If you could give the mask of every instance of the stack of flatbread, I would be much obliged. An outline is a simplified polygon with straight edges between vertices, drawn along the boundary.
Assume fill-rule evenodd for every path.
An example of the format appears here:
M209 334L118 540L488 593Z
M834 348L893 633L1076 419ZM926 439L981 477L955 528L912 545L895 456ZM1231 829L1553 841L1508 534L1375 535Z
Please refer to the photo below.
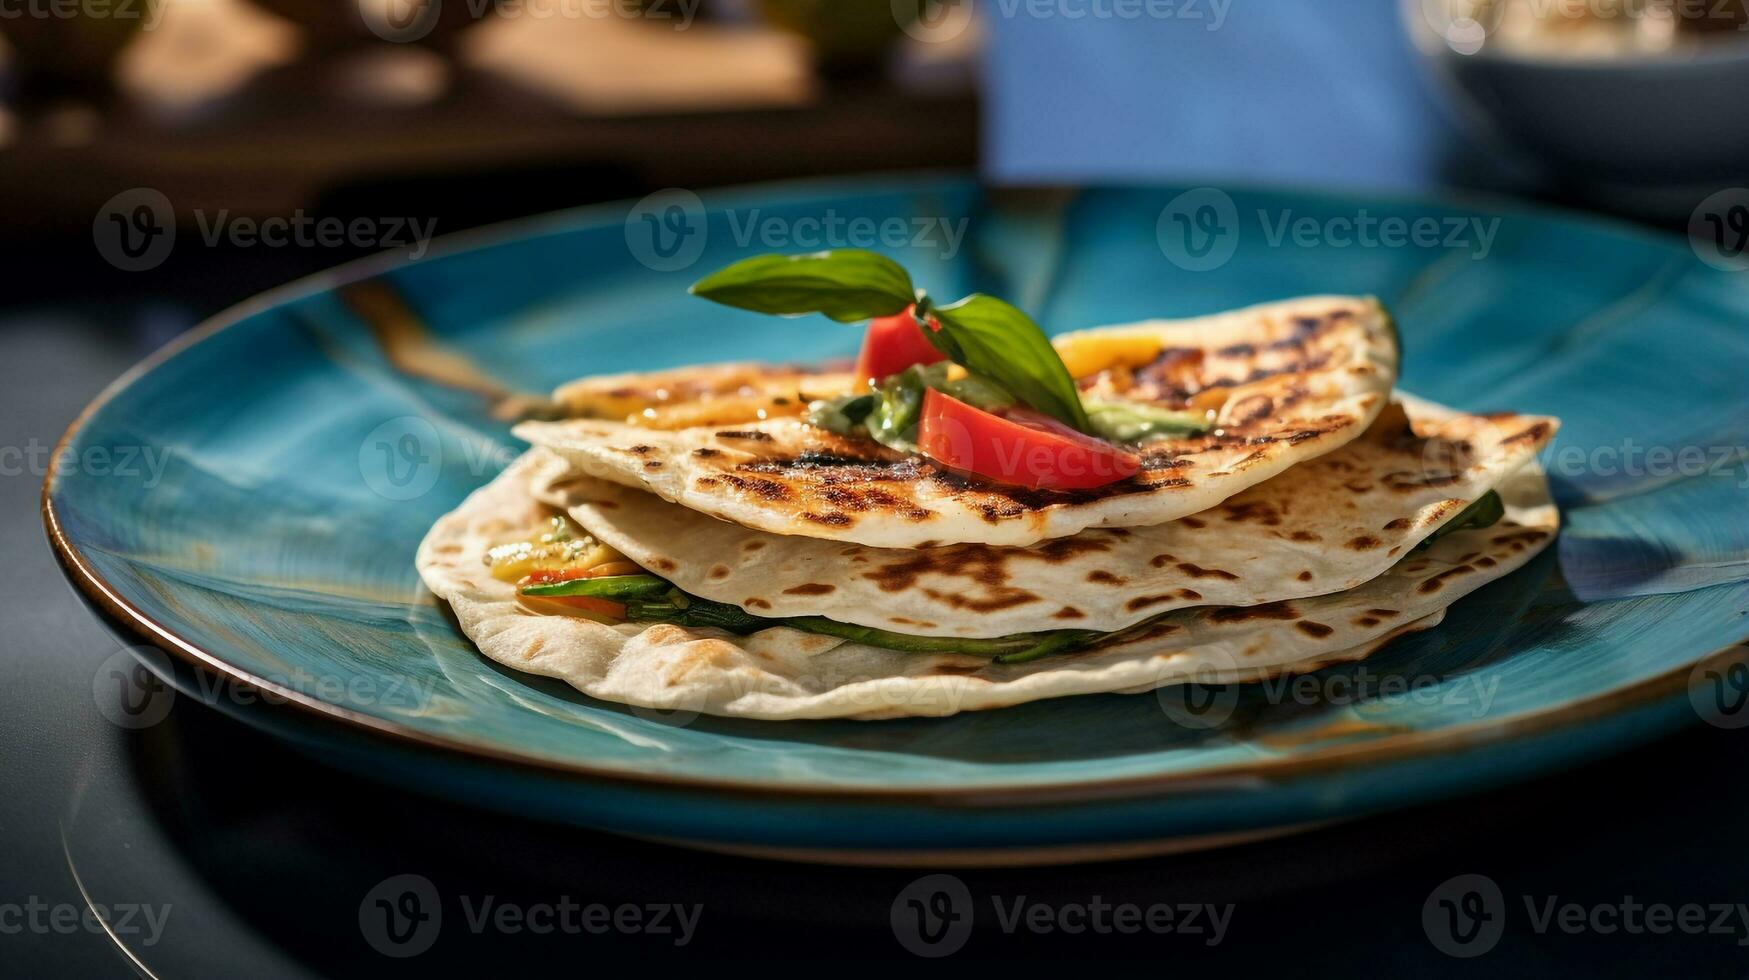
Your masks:
M590 379L560 389L557 401L594 417L521 424L514 432L534 448L434 526L418 553L418 570L484 654L512 668L562 679L591 696L644 708L764 719L928 717L1078 693L1145 691L1174 683L1239 683L1364 657L1398 635L1435 627L1453 602L1524 564L1552 541L1559 521L1535 457L1557 430L1555 419L1508 414L1462 415L1393 391L1399 359L1394 324L1372 298L1308 297L1208 317L1101 328L1055 338L1072 371L1087 348L1143 352L1076 377L1087 396L1217 412L1208 434L1143 443L1140 473L1096 490L1056 491L1012 488L948 471L927 459L813 427L790 407L845 383L846 377L802 368L742 364ZM773 625L745 632L661 623L608 623L535 611L486 567L490 548L538 535L556 513L687 595L734 606ZM1032 634L1072 637L1059 651L1020 664L958 652L959 640ZM899 650L787 625L814 617L914 638ZM1504 504L1504 517L1484 525L1467 519L1490 491Z

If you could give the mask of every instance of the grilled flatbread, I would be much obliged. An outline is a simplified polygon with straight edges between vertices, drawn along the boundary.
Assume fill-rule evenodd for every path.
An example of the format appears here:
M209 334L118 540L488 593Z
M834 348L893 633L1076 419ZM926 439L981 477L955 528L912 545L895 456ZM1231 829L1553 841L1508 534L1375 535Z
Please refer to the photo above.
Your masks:
M889 548L921 548L958 543L1019 546L1099 527L1152 526L1202 511L1291 467L1345 445L1368 427L1386 404L1398 366L1394 327L1376 300L1317 296L1190 320L1159 321L1067 334L1056 341L1089 398L1171 408L1216 411L1217 427L1207 435L1151 441L1142 450L1142 472L1093 491L1028 490L952 473L919 456L895 452L863 439L840 437L794 418L767 418L729 427L707 425L664 429L597 419L523 423L516 435L562 455L581 471L756 530Z
M964 543L924 549L887 549L757 531L676 505L648 493L574 473L567 460L537 449L536 499L567 511L584 530L692 594L738 606L760 617L813 616L916 635L984 637L1067 628L1115 631L1173 609L1202 605L1251 605L1341 591L1376 577L1448 520L1535 456L1557 430L1554 419L1513 415L1470 416L1417 402L1413 420L1399 406L1385 412L1363 437L1238 494L1208 511L1153 527L1099 528L1023 548Z
M1530 462L1500 485L1508 516L1492 527L1453 532L1357 588L1329 595L1246 607L1208 606L1174 611L1117 634L1091 649L1010 665L964 656L889 651L778 626L742 637L713 629L639 624L606 625L583 619L534 613L519 602L513 585L493 579L483 559L493 545L532 537L553 513L531 496L541 460L525 456L436 524L419 549L417 566L430 590L450 603L461 626L486 656L515 669L560 679L594 697L652 709L765 719L936 716L1082 693L1143 691L1174 683L1252 680L1364 656L1395 635L1434 624L1445 607L1476 588L1520 567L1552 540L1559 522L1540 469Z

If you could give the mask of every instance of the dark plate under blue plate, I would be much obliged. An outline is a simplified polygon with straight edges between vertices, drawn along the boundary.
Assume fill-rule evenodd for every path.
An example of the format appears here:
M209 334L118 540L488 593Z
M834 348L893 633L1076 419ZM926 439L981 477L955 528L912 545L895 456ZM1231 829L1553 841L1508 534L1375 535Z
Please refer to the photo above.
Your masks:
M328 760L425 790L532 815L712 846L844 860L1024 861L1132 853L1232 840L1474 790L1613 750L1701 717L1735 724L1749 607L1749 279L1703 265L1683 242L1562 216L1260 190L1102 189L1073 193L989 193L963 178L800 184L585 209L454 242L421 262L368 262L283 290L220 319L119 381L72 427L45 488L49 532L72 578L111 619L169 651L158 667L190 694L287 736ZM1152 317L1191 315L1306 293L1376 293L1397 313L1406 347L1405 388L1457 407L1558 414L1566 425L1546 459L1567 524L1557 546L1525 569L1458 603L1442 626L1300 684L1070 698L936 720L764 723L650 716L492 665L478 654L421 586L411 560L425 529L521 450L506 434L519 392L543 392L576 376L729 359L809 360L852 353L859 331L817 318L774 320L691 300L684 287L701 273L753 252L865 244L898 257L937 296L983 290L1010 298L1053 331ZM270 697L213 694L214 673ZM1439 230L1389 246L1393 228ZM1214 710L1184 725L1186 699Z

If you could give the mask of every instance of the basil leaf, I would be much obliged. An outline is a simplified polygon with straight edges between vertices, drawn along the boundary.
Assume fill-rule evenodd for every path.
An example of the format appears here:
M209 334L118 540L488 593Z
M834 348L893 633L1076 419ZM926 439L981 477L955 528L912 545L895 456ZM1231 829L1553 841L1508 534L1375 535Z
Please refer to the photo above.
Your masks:
M1159 436L1190 436L1204 434L1215 426L1208 412L1177 411L1138 403L1094 401L1084 404L1094 433L1111 442L1136 443Z
M848 249L800 255L762 255L737 262L699 280L688 289L691 294L721 304L762 313L792 316L818 312L842 323L896 314L917 300L909 275L898 263L871 251Z
M1061 359L1042 330L1022 311L999 299L982 294L974 294L956 303L927 310L942 329L923 331L935 347L969 372L994 382L1030 408L1062 421L1079 431L1089 432L1091 427L1076 386Z

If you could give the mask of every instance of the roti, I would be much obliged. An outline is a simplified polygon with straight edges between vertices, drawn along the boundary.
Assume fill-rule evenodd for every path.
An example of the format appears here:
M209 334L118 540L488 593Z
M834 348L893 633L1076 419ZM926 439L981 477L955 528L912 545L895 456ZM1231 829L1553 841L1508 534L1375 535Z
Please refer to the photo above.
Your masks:
M1244 607L1202 606L1159 615L1083 650L1014 665L958 655L895 652L778 626L741 637L714 629L628 623L616 625L533 612L518 601L514 585L492 578L483 558L495 544L528 538L544 526L553 511L531 496L541 461L533 454L519 460L435 525L419 549L417 567L430 590L450 604L461 627L486 656L510 668L562 680L591 696L648 709L762 719L938 716L1072 694L1143 691L1174 683L1253 680L1362 657L1404 632L1431 626L1453 601L1518 568L1550 543L1559 523L1540 469L1529 463L1499 486L1507 517L1492 527L1454 532L1360 586L1330 595Z
M1089 399L1215 412L1215 429L1202 436L1153 440L1141 448L1142 469L1133 476L1091 491L1030 490L954 473L921 456L893 451L867 440L835 435L796 418L765 418L729 427L711 425L659 428L597 418L523 423L516 435L558 453L580 471L755 530L888 548L926 548L959 542L1018 547L1096 527L1152 526L1203 511L1256 484L1350 442L1369 426L1386 404L1398 367L1394 326L1373 298L1306 297L1193 320L1159 321L1068 334L1056 341ZM634 391L637 383L624 376L616 383Z
M1153 527L1097 528L1023 548L961 543L924 549L889 549L753 530L666 501L654 495L575 472L564 458L536 449L535 498L566 511L578 525L644 567L653 569L687 592L769 617L816 616L892 631L929 636L989 637L1066 628L1118 631L1169 610L1201 605L1247 606L1341 591L1375 578L1455 515L1534 457L1558 429L1555 419L1520 415L1464 416L1418 401L1412 417L1400 408L1386 411L1360 439L1233 496L1210 510Z

